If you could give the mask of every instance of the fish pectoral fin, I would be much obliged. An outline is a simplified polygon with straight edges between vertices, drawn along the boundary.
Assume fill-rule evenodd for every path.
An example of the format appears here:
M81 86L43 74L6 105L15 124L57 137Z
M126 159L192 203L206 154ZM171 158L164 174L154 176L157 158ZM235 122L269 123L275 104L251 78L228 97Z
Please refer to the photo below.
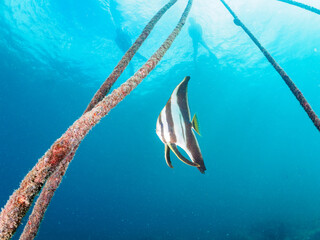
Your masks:
M177 148L178 147L174 144L171 144L169 143L167 144L176 156L183 162L188 165L196 167L200 167L200 165L191 161L187 159L181 154Z
M192 126L195 131L200 135L201 135L200 132L199 122L196 114L194 114L192 121Z
M170 154L170 148L166 143L165 145L165 157L167 165L171 168L173 168L172 163L171 165Z

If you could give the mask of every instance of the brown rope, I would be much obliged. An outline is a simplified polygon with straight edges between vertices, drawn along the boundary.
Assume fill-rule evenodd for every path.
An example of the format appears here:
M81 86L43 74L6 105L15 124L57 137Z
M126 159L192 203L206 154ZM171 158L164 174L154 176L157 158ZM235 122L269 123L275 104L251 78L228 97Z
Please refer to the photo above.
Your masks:
M52 174L63 159L67 157L84 138L89 131L105 116L137 86L156 66L170 47L184 25L192 4L192 0L189 0L187 5L178 24L173 31L161 46L141 68L130 78L118 88L113 91L112 93L105 97L90 111L81 116L51 147L21 182L20 187L12 194L7 203L0 213L0 239L7 239L11 238L16 229L20 224L22 219L30 207L34 198L39 192L47 179Z
M39 229L41 222L55 192L61 183L62 179L66 172L70 162L71 162L79 146L78 144L73 150L59 165L53 173L48 179L43 187L39 196L33 208L33 210L23 231L20 237L20 240L26 240L33 239L36 235ZM138 50L142 44L149 35L151 31L159 20L170 7L175 4L177 0L170 0L165 6L158 11L145 27L140 35L137 39L124 55L112 72L109 76L101 86L92 99L86 109L84 113L89 111L108 94L111 88L115 82L123 72L128 65L132 58Z
M234 23L242 28L256 45L264 55L274 68L280 75L293 94L299 102L314 124L316 128L320 131L320 120L307 101L300 90L297 87L291 79L268 52L248 29L240 20L237 16L232 10L226 3L224 0L220 0L234 18Z
M287 3L293 5L297 6L304 9L315 13L320 15L320 10L318 9L305 4L301 3L291 0L277 0L279 1Z

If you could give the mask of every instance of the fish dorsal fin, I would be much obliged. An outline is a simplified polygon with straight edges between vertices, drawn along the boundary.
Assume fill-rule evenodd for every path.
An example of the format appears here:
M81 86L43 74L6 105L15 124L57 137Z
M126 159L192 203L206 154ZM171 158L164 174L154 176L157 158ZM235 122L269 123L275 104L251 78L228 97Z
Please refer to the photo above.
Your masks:
M200 135L202 135L200 133L199 122L197 117L195 113L192 120L192 126L195 131Z

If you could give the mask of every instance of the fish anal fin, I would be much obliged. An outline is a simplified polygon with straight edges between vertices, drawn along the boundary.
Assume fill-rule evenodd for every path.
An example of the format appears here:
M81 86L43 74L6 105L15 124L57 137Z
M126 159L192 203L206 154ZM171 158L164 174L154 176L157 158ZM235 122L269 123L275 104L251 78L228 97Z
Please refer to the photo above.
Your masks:
M171 165L170 154L170 148L166 143L165 145L165 157L167 165L171 168L173 168L172 163Z
M200 167L201 166L197 163L195 163L185 158L179 151L175 144L171 144L169 143L167 144L176 156L183 162L188 165L196 167Z
M192 121L192 126L195 131L200 135L201 135L200 132L199 122L196 114L194 114Z

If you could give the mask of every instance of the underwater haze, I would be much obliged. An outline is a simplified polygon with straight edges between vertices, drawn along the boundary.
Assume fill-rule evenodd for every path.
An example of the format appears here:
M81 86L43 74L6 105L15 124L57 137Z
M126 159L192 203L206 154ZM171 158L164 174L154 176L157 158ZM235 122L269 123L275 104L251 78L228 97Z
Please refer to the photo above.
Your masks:
M234 24L232 17L220 1L206 0L194 0L190 14L180 34L159 64L139 86L103 119L88 135L82 143L46 213L36 239L115 239L156 240L164 239L233 240L320 240L320 134L281 78L242 29ZM83 112L94 94L119 61L132 42L136 39L153 16L168 0L61 0L47 1L25 0L2 0L0 4L0 70L1 74L0 103L0 207L4 205L23 178L50 146ZM276 0L228 0L228 4L288 74L300 89L316 113L320 114L320 15ZM203 175L196 168L186 165L171 153L173 169L167 166L164 156L164 146L156 134L156 121L172 92L185 76L191 76L188 88L188 97L191 114L197 113L200 125L201 136L197 136L207 170ZM174 28L187 4L187 0L179 0L161 19L113 88L114 89L130 77L158 48ZM189 30L193 23L191 19L201 26L203 44L194 45L195 33ZM299 0L320 9L319 0ZM23 229L21 225L13 239L18 239Z

